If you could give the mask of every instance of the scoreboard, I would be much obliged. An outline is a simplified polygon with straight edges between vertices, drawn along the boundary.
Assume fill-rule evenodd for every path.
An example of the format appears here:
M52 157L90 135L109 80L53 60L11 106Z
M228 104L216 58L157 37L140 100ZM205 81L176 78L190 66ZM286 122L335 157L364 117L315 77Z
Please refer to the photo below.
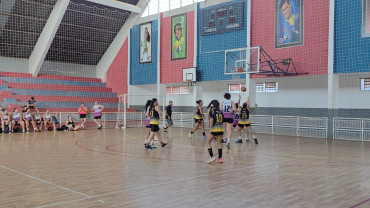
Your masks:
M238 30L242 30L244 27L244 13L245 9L244 6L244 1L240 2L237 2L230 4L205 9L201 11L202 31L201 35L211 35L224 33Z

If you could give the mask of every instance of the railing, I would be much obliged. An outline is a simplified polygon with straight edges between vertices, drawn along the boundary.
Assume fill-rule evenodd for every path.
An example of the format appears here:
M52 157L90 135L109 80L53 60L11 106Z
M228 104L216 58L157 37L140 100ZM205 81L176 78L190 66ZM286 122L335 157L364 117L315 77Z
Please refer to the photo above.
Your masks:
M334 139L352 140L363 141L370 141L370 119L358 118L344 118L337 117L333 118L333 135Z
M122 116L123 114L124 113L108 112L102 112L102 116L101 119L103 126L103 128L115 128L117 125L118 116ZM78 113L76 112L50 112L51 115L56 117L60 124L63 126L68 119L68 116L71 115L75 123L79 124L81 120ZM94 120L94 115L92 112L90 115L86 117L86 124L85 126L89 128L89 127L96 126L93 124Z
M282 116L258 115L251 115L251 121L253 126L253 130L258 133L272 134L285 135L307 137L327 138L328 118L324 117L304 117ZM174 127L191 128L194 126L194 122L193 113L183 112L174 112L172 116ZM127 113L126 119L127 123L127 127L133 127L144 126L145 116L142 112L133 112L131 113ZM205 128L209 130L209 124L208 119L205 120ZM162 125L165 121L161 121ZM204 115L207 118L207 114ZM369 125L370 128L370 122Z
M328 118L324 117L310 117L282 116L276 115L278 116L262 115L251 115L251 120L254 131L258 133L274 134L281 135L298 136L302 137L306 137L327 138Z

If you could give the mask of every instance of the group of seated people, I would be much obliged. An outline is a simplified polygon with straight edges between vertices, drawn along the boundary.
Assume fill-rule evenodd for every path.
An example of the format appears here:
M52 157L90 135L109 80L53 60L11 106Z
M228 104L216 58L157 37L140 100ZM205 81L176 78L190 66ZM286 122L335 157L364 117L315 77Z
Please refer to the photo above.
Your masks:
M42 126L44 126L46 130L50 128L52 130L56 130L55 123L52 116L47 109L42 116L37 108L35 113L31 113L31 108L27 108L25 105L23 111L19 112L18 108L14 108L11 113L7 109L3 109L0 105L0 117L1 123L2 133L4 133L7 126L9 133L14 132L14 128L19 125L22 129L23 132L30 131L31 124L34 132L42 130Z
M23 133L30 132L31 125L34 132L38 132L42 131L42 126L45 130L54 131L61 130L72 131L76 131L83 128L86 121L86 114L88 113L87 109L82 102L78 110L81 120L81 125L75 125L71 115L69 115L67 120L64 125L60 125L61 128L56 128L57 119L50 114L48 109L41 115L39 110L37 107L37 103L33 96L23 108L22 112L19 112L18 108L10 109L4 109L0 106L1 133L11 133L20 128ZM104 106L98 104L96 100L95 104L91 110L94 112L94 120L98 125L98 129L102 129L101 121L102 111L104 108ZM31 112L31 109L35 109L34 113Z

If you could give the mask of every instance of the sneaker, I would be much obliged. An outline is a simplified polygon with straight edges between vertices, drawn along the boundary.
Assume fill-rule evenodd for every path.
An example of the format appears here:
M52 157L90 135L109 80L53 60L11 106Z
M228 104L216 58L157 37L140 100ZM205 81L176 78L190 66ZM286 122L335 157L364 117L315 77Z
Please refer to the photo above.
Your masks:
M154 143L153 145L152 143L151 148L157 148L157 147Z
M192 134L190 132L188 135L189 139L191 139L192 138Z
M226 146L229 150L230 148L230 143L227 143Z
M162 127L162 129L164 133L168 133L167 129L164 127Z
M98 129L100 129L98 130L102 129L102 125L99 125Z
M216 160L217 163L223 163L223 159L222 158L218 158L220 159Z
M242 139L239 139L235 142L238 143L242 143Z
M222 138L221 144L225 144L226 143Z
M149 145L145 145L145 149L147 150L151 150L153 148Z
M162 148L168 145L168 143L162 143L161 146Z
M203 135L203 139L207 139L207 136L205 135Z
M208 161L206 163L208 164L216 160L216 157L212 156L214 157L210 157Z
M256 145L257 143L258 145L258 140L256 139L254 139Z
M249 143L250 143L250 139L248 138L246 138L246 142Z

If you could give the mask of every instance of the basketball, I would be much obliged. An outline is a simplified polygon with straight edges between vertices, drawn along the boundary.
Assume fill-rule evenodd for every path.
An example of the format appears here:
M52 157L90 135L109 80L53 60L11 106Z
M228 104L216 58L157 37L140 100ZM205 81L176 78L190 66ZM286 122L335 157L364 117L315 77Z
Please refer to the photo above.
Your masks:
M53 127L49 126L51 127L48 127L49 132L50 131L53 131Z
M242 92L246 92L246 90L247 90L245 86L242 86L241 89Z

